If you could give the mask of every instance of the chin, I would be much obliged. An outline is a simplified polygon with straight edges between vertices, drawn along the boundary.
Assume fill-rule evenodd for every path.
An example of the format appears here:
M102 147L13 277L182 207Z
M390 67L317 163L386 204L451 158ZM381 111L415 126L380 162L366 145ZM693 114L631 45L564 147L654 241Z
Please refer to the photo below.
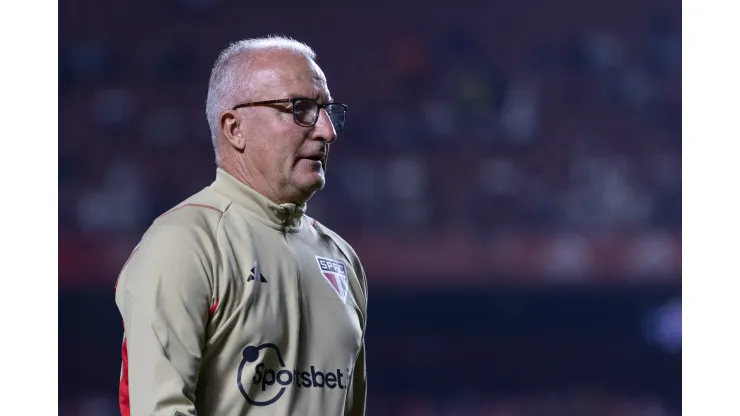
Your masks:
M322 175L317 177L314 181L310 181L307 185L306 188L314 190L314 191L323 189L326 183L325 179Z
M298 188L307 193L311 193L320 190L324 188L326 182L323 173L316 172L304 176L297 181Z

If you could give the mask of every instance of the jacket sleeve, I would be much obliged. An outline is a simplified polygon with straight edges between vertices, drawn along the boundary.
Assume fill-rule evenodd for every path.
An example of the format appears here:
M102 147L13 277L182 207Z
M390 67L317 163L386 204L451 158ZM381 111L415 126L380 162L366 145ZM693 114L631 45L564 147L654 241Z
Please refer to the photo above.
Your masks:
M120 401L122 414L133 416L171 416L179 412L184 415L195 416L195 393L212 295L211 283L213 250L197 233L177 226L162 226L148 232L123 269L116 287L116 302L124 323L123 363L121 376Z
M363 310L364 314L363 321L363 333L362 344L353 370L351 382L349 388L346 408L344 413L348 416L364 416L366 412L367 386L366 359L366 344L365 337L367 321L367 296L368 292L366 275L362 266L354 251L351 251L355 260L355 268L357 275L362 279L361 284L364 297L364 305Z
M366 411L367 385L366 370L365 347L365 343L363 339L363 343L354 368L349 388L345 412L345 416L364 416Z

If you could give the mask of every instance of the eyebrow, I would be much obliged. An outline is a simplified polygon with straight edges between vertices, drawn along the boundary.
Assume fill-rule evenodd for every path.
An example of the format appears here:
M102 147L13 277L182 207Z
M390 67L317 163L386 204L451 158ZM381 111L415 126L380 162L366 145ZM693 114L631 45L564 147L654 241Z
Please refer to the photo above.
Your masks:
M303 94L291 93L292 94L288 94L288 98L292 99L303 98L311 99L319 103L328 104L334 103L334 99L330 96L327 97L327 100L322 100L322 98L324 98L317 94L318 95L307 95Z

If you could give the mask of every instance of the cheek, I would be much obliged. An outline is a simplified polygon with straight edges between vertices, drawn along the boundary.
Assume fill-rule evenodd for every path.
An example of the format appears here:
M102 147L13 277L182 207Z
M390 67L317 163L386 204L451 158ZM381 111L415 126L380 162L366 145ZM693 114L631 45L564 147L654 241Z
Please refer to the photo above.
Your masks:
M297 140L292 140L289 131L285 131L282 135L276 135L270 146L266 151L266 158L269 158L271 164L277 169L279 169L287 174L296 169L297 156L299 152L301 145ZM296 135L293 131L293 137Z
M250 164L265 174L272 177L279 176L284 176L285 164L285 152L273 137L266 136L258 138L246 151L246 163Z
M254 155L262 160L255 161L268 170L275 174L283 176L289 176L293 174L300 164L297 164L297 156L308 139L309 130L294 124L292 118L285 120L280 120L276 118L267 123L269 127L269 131L259 138L259 145L254 147L258 149L258 154Z

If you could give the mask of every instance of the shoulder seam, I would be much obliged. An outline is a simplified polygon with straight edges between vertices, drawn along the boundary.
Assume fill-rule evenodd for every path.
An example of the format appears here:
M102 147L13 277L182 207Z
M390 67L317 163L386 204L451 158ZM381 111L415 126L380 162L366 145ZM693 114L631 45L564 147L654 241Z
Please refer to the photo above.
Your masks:
M162 214L155 219L155 220L160 218L166 215L186 207L197 207L209 209L219 212L222 216L224 212L212 206L208 205L191 203L188 203L174 208Z
M232 203L230 200L228 204L224 209L217 223L213 233L214 245L215 250L211 273L212 273L212 281L210 282L211 286L211 290L212 296L216 298L216 302L218 302L219 297L217 292L219 288L214 285L215 282L216 284L217 266L215 263L221 260L221 256L218 239L218 235L226 212L228 210Z

